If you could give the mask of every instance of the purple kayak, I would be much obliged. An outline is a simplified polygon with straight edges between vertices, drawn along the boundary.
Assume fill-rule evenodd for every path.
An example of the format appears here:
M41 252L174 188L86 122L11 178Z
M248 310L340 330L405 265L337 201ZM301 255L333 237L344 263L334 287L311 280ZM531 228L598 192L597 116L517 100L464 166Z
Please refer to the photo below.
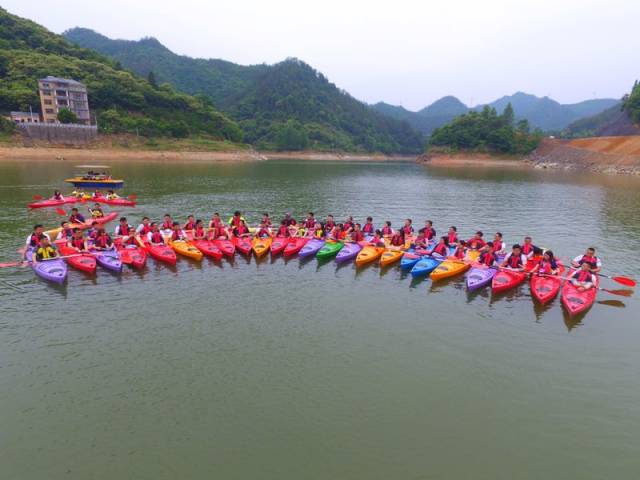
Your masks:
M32 258L34 250L30 248L26 253L26 257L35 274L44 280L60 284L64 282L67 276L67 264L61 259L56 258L49 260L44 260L39 262L33 263Z
M467 273L466 277L467 291L473 291L482 288L491 284L493 277L496 275L497 269L493 268L488 268L474 267Z
M312 239L300 250L299 255L300 258L304 258L310 256L314 256L324 245L326 241L319 239Z
M345 243L343 248L339 251L335 259L337 263L342 263L350 261L355 259L362 248L358 243Z
M115 250L106 250L101 252L96 255L96 262L102 267L108 270L116 272L122 272L122 264L119 253Z

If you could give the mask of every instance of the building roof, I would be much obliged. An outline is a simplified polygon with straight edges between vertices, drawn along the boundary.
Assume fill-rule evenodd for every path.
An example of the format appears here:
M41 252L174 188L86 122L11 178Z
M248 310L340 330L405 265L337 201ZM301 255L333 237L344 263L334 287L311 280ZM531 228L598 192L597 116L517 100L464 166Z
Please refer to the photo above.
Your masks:
M72 79L68 79L52 76L48 76L40 80L40 81L53 82L71 84L69 85L73 85L86 86L80 82L77 81Z

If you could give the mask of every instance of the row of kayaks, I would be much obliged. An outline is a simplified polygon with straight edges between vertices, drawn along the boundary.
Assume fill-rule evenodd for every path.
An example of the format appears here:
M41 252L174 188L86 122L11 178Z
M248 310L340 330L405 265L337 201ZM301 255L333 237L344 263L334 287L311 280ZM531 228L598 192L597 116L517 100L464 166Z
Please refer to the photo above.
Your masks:
M35 209L51 207L58 207L67 204L71 204L79 202L88 202L99 203L107 205L125 207L132 207L136 205L136 201L124 198L117 198L109 199L105 197L83 197L79 198L74 196L63 196L62 199L58 199L52 198L35 201L28 204L28 208Z
M524 272L482 265L477 262L479 251L468 251L465 259L461 260L451 257L439 257L430 255L428 250L412 249L396 249L371 245L367 241L354 243L297 237L252 238L246 237L235 237L231 239L169 241L166 245L153 245L137 237L137 245L124 245L117 239L113 250L79 254L72 248L58 242L59 252L74 269L93 274L98 266L114 272L120 272L123 264L139 269L144 268L148 256L159 262L175 265L179 255L199 262L206 256L218 261L224 257L231 258L238 252L244 255L255 254L258 259L270 252L273 256L281 254L286 257L297 255L302 259L314 257L322 261L334 258L337 263L346 263L352 261L359 267L378 261L383 268L399 262L401 270L410 272L413 277L429 276L432 281L438 281L466 273L466 288L471 292L490 287L493 293L497 294L514 289L529 280L532 297L543 305L553 301L562 290L561 301L569 314L576 315L589 309L595 301L597 287L582 292L569 282L564 282L560 276L528 275L533 264L528 264ZM66 265L60 258L33 265L36 275L59 284L66 278ZM566 272L561 264L561 274Z

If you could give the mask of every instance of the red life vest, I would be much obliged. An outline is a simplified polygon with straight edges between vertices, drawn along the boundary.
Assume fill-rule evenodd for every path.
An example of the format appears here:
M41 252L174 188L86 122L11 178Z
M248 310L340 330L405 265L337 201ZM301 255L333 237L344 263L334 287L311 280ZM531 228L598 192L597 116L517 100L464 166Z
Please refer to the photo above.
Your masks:
M574 276L573 278L579 282L593 282L593 277L591 272L587 271L579 270Z
M168 229L172 229L173 224L172 223L170 220L166 220L168 221L163 222L162 227L162 229L166 230Z
M128 237L126 241L126 245L137 245L136 239L134 235L132 235Z
M117 235L124 236L128 234L130 227L128 224L126 225L118 225L118 230Z
M522 245L522 253L526 255L528 255L534 250L534 246L532 244L528 244L526 243Z
M185 230L189 231L193 231L195 228L195 222L187 222L184 227Z
M307 219L305 223L305 228L314 228L315 224L315 219L313 218L309 218L311 219Z
M94 241L95 245L96 245L100 248L104 248L108 247L111 242L110 236L106 235L101 235L103 236L98 236Z
M464 259L465 255L465 251L464 247L460 246L458 246L455 251L453 256L458 259Z
M426 239L431 240L435 235L435 230L429 227L425 227L424 231L424 235Z
M221 222L220 219L214 219L216 220L211 220L209 226L211 228L218 228L221 226Z
M454 232L448 234L448 243L451 244L456 243L458 242L458 238L456 233Z
M501 251L503 248L504 244L505 243L499 240L494 240L493 245L493 250L497 252Z
M479 260L479 262L487 266L491 266L495 263L496 257L494 253L492 252L484 252L480 255Z
M83 221L79 216L74 214L75 215L70 215L69 220L70 223L82 223Z
M523 267L523 263L522 260L521 255L517 255L511 254L508 260L508 266L515 269L515 268L519 268Z
M263 228L259 230L257 235L261 238L265 238L270 236L270 233L268 229L267 228Z
M289 230L288 227L284 226L280 226L277 233L277 236L286 237L290 236Z
M201 226L200 226L195 229L194 236L197 238L204 238L205 232L204 233L204 228Z
M88 234L88 237L92 239L95 239L97 235L97 230L90 230Z
M72 247L82 250L85 248L85 242L84 238L80 238L74 237L71 239L71 243Z
M384 228L383 226L382 233L384 235L391 235L393 232L391 227L387 226L385 226Z
M152 232L151 237L151 241L154 243L164 243L164 239L162 234L158 231L154 232Z
M541 259L539 262L539 272L545 274L551 274L553 270L557 268L557 264L556 262L552 262Z
M443 243L439 243L433 248L432 253L436 253L442 256L446 255L448 250L447 245Z
M469 248L477 250L485 246L485 244L484 240L475 238L471 238L467 243Z
M391 240L391 244L394 246L400 246L404 245L404 240L402 236L398 234L395 235L394 234Z
M403 228L402 229L405 235L411 235L412 231L413 233L413 229L410 225L408 226L403 226Z
M364 234L361 232L363 231L352 231L351 234L352 239L354 242L358 242L364 240Z
M173 241L177 241L182 239L182 236L180 230L173 230L171 236L171 237Z
M69 228L67 228L63 230L63 236L67 238L67 239L72 237L73 235L73 229Z
M240 225L236 227L236 232L234 233L238 236L242 235L248 232L248 230L244 225L240 224Z
M30 236L30 242L29 242L31 246L38 247L40 246L40 242L43 237L43 235L41 235L39 236L34 233Z
M591 269L597 268L598 258L595 256L589 256L583 255L581 259L578 263L580 265L584 264L582 263L588 263Z
M142 235L146 235L150 232L152 231L150 226L142 224L142 228L140 230L140 234Z
M344 229L345 231L354 228L354 224L351 222L347 222L345 223L344 224Z
M239 217L233 216L232 219L231 223L233 227L237 228L242 224L242 220L241 217Z
M328 232L332 230L335 226L335 222L329 222L329 221L325 223L325 232Z
M372 223L365 223L365 224L362 229L363 232L366 233L372 234L375 231L374 226Z

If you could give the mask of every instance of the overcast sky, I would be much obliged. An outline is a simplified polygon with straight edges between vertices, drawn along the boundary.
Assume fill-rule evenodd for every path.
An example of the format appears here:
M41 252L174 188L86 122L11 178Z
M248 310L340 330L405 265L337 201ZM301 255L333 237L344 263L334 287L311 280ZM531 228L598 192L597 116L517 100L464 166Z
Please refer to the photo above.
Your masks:
M0 0L0 4L12 13L29 18L58 33L75 26L91 28L111 38L136 39L153 35L174 52L195 57L220 58L243 64L273 63L291 56L298 57L324 73L330 80L356 97L370 103L383 101L416 110L445 95L455 95L467 104L485 103L519 90L542 96L547 95L563 103L570 103L596 97L619 97L629 91L634 80L640 77L640 0L549 0L526 1L472 0L423 1L328 0L309 2L302 0L217 1L213 0L65 0L61 3L48 3L41 0Z

